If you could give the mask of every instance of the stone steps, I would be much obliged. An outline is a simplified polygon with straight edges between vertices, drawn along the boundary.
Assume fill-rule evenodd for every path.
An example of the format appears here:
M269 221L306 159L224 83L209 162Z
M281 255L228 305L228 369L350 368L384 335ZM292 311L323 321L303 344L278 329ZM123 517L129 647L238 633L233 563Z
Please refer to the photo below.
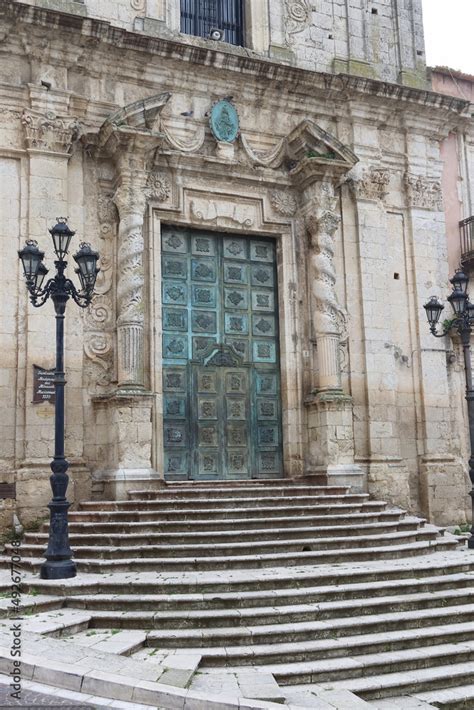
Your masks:
M201 594L148 594L138 590L136 594L126 594L122 588L122 594L80 594L59 598L61 604L88 609L106 610L112 607L117 611L192 611L234 609L251 609L264 606L278 607L293 604L323 603L323 602L365 599L367 595L367 584L345 584L314 587L284 588L269 590L234 592L213 592ZM455 574L415 579L398 579L371 583L371 599L402 594L419 594L442 595L446 591L456 594L467 588L474 587L474 574ZM59 597L45 597L25 597L23 603L27 601L40 608L42 598L49 602Z
M474 683L463 686L458 686L454 688L445 688L441 690L431 690L424 693L418 693L413 697L422 702L433 704L433 706L442 710L472 710L474 707ZM383 705L376 704L380 710L389 710L389 706L385 700Z
M94 501L81 503L79 507L80 512L90 511L94 512L115 511L158 511L171 511L177 508L181 510L191 508L197 510L203 508L207 510L217 510L233 507L237 508L242 507L246 509L257 508L264 511L267 507L312 506L330 507L332 505L362 504L369 501L369 494L341 494L333 495L328 493L323 495L289 495L271 496L233 497L217 498L210 502L208 497L200 498L171 497L161 500L139 499L119 501Z
M239 518L237 519L231 518L216 520L211 517L204 519L180 520L156 520L152 515L150 520L140 521L106 522L70 521L69 529L71 533L91 530L98 533L159 532L190 532L194 531L217 532L239 529L251 531L260 528L265 520L260 517ZM289 515L272 517L272 523L279 528L288 527L294 528L300 526L305 527L310 525L332 527L343 527L347 525L348 517L344 515L332 514L334 515ZM396 510L384 510L375 512L353 513L349 519L354 524L361 524L375 522L396 522L403 519L403 512ZM42 530L47 530L50 524L46 523L42 526Z
M404 531L373 535L324 538L305 538L293 540L278 540L223 543L219 542L207 543L155 545L150 542L146 546L125 544L113 546L105 545L76 544L74 554L76 559L95 557L103 559L117 559L136 556L178 559L192 555L198 558L246 555L259 555L285 553L313 552L335 550L344 550L357 544L359 549L375 546L405 545L411 542L428 541L436 541L439 535L435 529L425 528L411 531ZM36 544L24 543L22 547L22 556L39 556L44 552L45 544ZM14 549L9 545L5 545L7 550Z
M335 534L338 538L343 532L345 536L362 536L378 533L382 534L412 530L417 530L424 521L418 518L406 518L396 522L362 523L357 525L343 524L335 526L272 528L259 528L247 530L224 530L209 532L152 532L144 533L126 532L113 534L77 533L70 534L69 538L71 545L94 544L117 546L127 542L143 546L152 543L172 545L178 542L189 542L195 544L215 543L220 541L225 542L239 542L243 540L258 541L290 540L312 538L323 538ZM34 532L23 535L25 544L47 544L48 536L47 532Z
M425 610L470 605L474 601L474 586L463 590L445 590L421 594L411 594L386 597L300 604L296 603L288 606L239 608L226 610L182 610L118 611L94 611L94 626L108 627L114 620L121 628L160 629L208 629L212 624L213 628L236 628L251 625L264 625L287 624L318 620L341 619L354 616L396 613L416 610L421 607Z
M126 557L102 559L96 557L84 558L77 556L77 571L85 572L155 571L160 572L210 570L254 569L304 565L335 564L346 562L354 562L369 561L373 559L394 559L429 554L435 550L439 551L456 548L458 542L454 539L418 541L403 544L362 548L357 547L342 549L299 552L265 554L203 557L148 557L144 555L140 557ZM26 569L39 570L44 560L36 557L29 557L25 555L22 559L22 566ZM7 566L10 558L1 555L0 565ZM95 548L91 551L95 554Z
M161 593L168 595L194 595L200 598L203 594L214 595L231 594L239 596L243 594L275 593L292 588L298 591L319 586L331 587L336 591L346 585L370 586L385 583L400 584L424 581L432 577L448 578L452 575L474 575L474 556L467 552L461 556L452 553L420 557L410 560L385 560L381 563L374 562L359 566L347 565L335 565L257 570L228 570L224 575L220 572L197 572L192 575L179 573L159 578L159 588ZM103 577L99 575L82 576L78 585L65 585L59 581L44 581L37 577L23 579L22 588L25 594L32 590L36 593L55 594L63 598L72 596L108 594L118 595L131 594L138 597L147 594L156 594L157 580L155 573L139 572L135 574L118 573L115 577ZM11 586L9 581L0 585L0 594L8 596Z
M212 647L199 649L202 654L201 668L217 668L226 667L237 668L241 666L263 667L270 672L277 665L282 664L289 665L289 659L296 664L357 656L359 654L370 654L388 652L396 652L406 649L420 649L428 646L459 643L463 641L471 641L474 637L474 622L448 623L435 626L419 627L390 631L384 630L379 633L367 633L312 640L268 644Z
M360 679L370 675L379 675L407 671L411 674L415 670L426 668L450 666L454 664L464 664L474 661L474 640L457 643L427 646L420 649L414 648L402 650L359 655L341 658L325 659L308 663L281 664L269 666L262 666L261 670L272 673L276 680L283 685L304 684L323 684L337 680L343 675L345 679ZM232 672L238 672L243 669L232 668ZM449 675L449 668L445 668L446 675Z
M179 508L170 507L159 510L103 510L91 511L83 510L71 512L69 518L71 522L130 522L193 519L204 516L217 520L228 518L245 518L249 514L260 519L277 517L283 514L297 516L317 512L319 516L331 515L349 516L353 513L368 512L382 512L386 507L386 503L379 501L362 501L358 503L324 503L319 499L307 504L302 504L296 499L278 499L278 503L271 506L247 507L210 507L207 501L207 507Z
M333 638L348 635L374 633L380 633L386 630L397 630L421 628L452 623L469 623L474 621L474 603L440 608L417 609L413 611L392 612L362 616L342 617L333 617L327 620L307 622L282 623L233 627L222 627L183 629L162 629L148 632L147 641L148 645L170 648L206 649L219 646L224 647L244 645L278 643ZM117 627L123 617L119 616L114 620ZM98 624L98 618L95 614L92 623Z
M237 481L168 484L131 491L127 501L86 502L70 515L70 537L80 575L74 580L43 581L30 575L38 571L47 539L47 523L39 533L26 533L21 549L24 578L24 602L35 616L25 627L43 635L66 637L66 645L135 655L152 668L154 656L179 654L200 659L199 672L231 678L247 673L276 678L281 687L287 686L306 697L313 697L311 687L358 693L362 698L381 698L465 685L469 666L474 662L474 557L461 550L456 538L416 518L340 486L323 487L323 481L280 481ZM441 680L453 668L457 669L454 682ZM9 564L8 548L0 562L5 569ZM0 603L0 614L7 614L7 601ZM186 681L199 683L192 669ZM27 591L39 593L38 602L33 602ZM9 591L9 579L0 589Z
M406 671L388 673L379 675L335 681L331 681L331 689L347 689L363 698L368 700L396 695L419 693L440 688L447 688L470 684L474 676L474 661L464 663L443 665Z
M309 495L313 496L318 495L343 495L349 492L349 488L342 486L314 486L307 484L296 484L294 481L287 485L253 485L241 486L229 485L225 487L212 487L212 500L219 500L232 497L243 498L252 498L256 496L263 498L281 496ZM194 500L204 498L209 498L209 486L187 486L183 485L178 488L174 485L170 488L133 490L128 492L129 501L145 500L163 500L183 498ZM94 501L100 506L100 501Z

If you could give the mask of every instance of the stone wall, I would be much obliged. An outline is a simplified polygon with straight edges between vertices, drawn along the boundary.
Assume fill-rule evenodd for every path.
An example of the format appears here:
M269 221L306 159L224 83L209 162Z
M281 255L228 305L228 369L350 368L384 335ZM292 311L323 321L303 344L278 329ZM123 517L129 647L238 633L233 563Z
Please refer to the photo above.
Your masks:
M315 71L353 74L420 87L427 87L421 0L317 0L272 0L271 4L256 0L243 0L246 20L245 45L257 54ZM180 34L180 0L25 0L28 4L99 19L125 29L153 36L173 37L196 46L208 46L207 42ZM232 50L232 45L224 45L227 51Z
M50 256L48 229L57 216L67 215L80 240L90 241L102 254L101 271L95 304L84 313L69 303L67 318L67 455L71 462L71 497L77 501L90 495L123 496L131 483L163 478L162 443L160 227L162 222L231 233L274 236L277 241L285 471L292 477L324 470L333 481L344 481L441 522L464 522L468 509L464 437L460 432L462 373L445 355L451 345L430 337L422 306L430 295L447 291L448 270L441 182L440 141L464 121L465 102L368 78L340 77L303 52L314 26L295 31L294 56L312 72L272 59L192 39L179 44L170 36L129 32L126 16L114 28L94 19L92 2L71 18L54 11L54 2L40 12L22 3L3 3L1 19L4 35L1 66L0 167L9 178L0 185L2 267L10 285L1 323L2 385L8 413L1 422L0 470L5 479L17 478L19 517L33 519L49 498L48 465L52 443L52 405L32 405L32 364L52 367L54 317L50 305L36 312L27 302L15 253L26 236L35 238ZM230 146L217 143L209 129L209 111L215 100L230 96L240 116L240 138ZM392 13L392 4L374 1L370 21L380 23ZM374 76L390 56L371 57ZM405 20L419 3L404 3ZM362 24L353 16L354 37Z

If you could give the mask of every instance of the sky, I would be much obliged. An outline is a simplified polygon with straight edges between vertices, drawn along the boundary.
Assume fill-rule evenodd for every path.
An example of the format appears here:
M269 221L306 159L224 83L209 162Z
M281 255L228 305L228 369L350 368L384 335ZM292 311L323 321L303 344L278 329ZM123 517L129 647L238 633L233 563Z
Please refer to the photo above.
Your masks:
M429 66L441 65L474 75L474 0L422 0L425 33L426 59Z

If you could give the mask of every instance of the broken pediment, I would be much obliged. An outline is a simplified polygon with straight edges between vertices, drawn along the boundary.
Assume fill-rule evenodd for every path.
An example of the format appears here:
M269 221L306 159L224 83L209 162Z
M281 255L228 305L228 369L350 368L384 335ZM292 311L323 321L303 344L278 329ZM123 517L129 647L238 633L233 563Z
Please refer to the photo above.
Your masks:
M241 138L243 147L251 161L255 164L276 169L285 164L291 175L297 177L304 174L307 178L311 173L331 172L342 175L351 169L358 161L357 156L346 146L334 136L326 131L310 120L306 119L296 126L287 136L283 138L272 148L266 152L254 150L243 134Z

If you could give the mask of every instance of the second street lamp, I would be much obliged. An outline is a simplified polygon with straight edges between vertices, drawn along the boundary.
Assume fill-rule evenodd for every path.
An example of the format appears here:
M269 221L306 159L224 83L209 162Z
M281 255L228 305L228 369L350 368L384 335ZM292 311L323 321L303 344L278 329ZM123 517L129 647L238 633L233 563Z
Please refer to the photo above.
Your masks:
M43 285L48 271L43 263L44 253L39 250L36 242L28 240L24 248L17 253L22 263L27 286L33 306L42 307L50 297L53 302L56 315L56 359L54 383L55 387L55 435L54 456L51 466L52 473L50 480L53 496L48 506L50 510L49 540L45 555L46 559L41 568L40 576L44 579L62 579L76 576L76 568L69 543L68 526L68 511L70 504L67 500L66 495L69 479L67 473L69 465L64 453L64 390L66 382L64 368L64 320L67 301L71 298L82 308L86 308L91 302L98 272L97 262L100 256L87 244L82 242L74 258L78 266L81 289L77 290L72 281L65 276L67 262L65 261L71 240L75 233L69 229L66 218L59 218L56 225L49 230L57 258L55 262L56 274Z
M438 333L437 328L440 317L444 307L434 295L424 306L431 332L436 337L444 337L454 328L460 336L463 349L466 389L466 398L468 409L468 414L470 442L469 474L472 487L470 492L472 507L472 520L471 535L468 541L468 547L474 550L474 396L471 355L471 336L474 323L474 304L470 304L467 288L469 279L462 270L458 269L450 282L453 288L447 299L453 308L454 318L443 324L442 332Z

